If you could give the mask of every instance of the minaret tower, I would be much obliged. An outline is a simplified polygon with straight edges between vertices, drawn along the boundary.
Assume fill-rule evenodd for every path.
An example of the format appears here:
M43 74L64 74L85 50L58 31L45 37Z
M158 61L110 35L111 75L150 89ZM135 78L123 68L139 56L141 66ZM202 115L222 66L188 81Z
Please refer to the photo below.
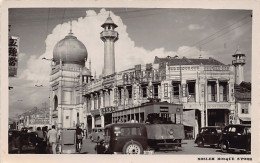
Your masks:
M232 61L232 63L235 67L235 84L240 84L243 80L244 82L244 72L245 58L245 54L242 53L239 49L239 47L238 47L234 55L231 56L235 57L235 60Z
M113 21L109 13L109 16L105 22L105 23L100 26L104 28L100 35L101 40L104 42L104 67L103 76L105 76L110 75L115 73L115 59L114 48L114 44L118 39L118 32L113 30L118 27Z

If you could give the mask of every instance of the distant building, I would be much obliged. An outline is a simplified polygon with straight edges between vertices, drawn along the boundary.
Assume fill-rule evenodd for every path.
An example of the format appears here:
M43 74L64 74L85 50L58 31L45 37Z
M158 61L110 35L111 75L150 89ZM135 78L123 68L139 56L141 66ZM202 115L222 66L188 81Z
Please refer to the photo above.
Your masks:
M197 134L199 128L205 126L223 126L231 123L235 123L235 112L236 105L234 85L236 80L239 83L243 78L244 54L237 51L234 56L233 65L226 65L213 58L204 58L200 57L196 58L178 58L178 56L170 56L163 58L155 57L154 62L143 65L136 65L129 69L118 72L115 72L115 57L114 43L119 39L119 35L115 30L117 26L109 16L102 26L104 30L100 33L100 37L104 44L104 70L102 76L98 78L92 76L91 65L87 66L87 59L88 55L86 47L70 32L65 38L57 43L53 52L53 61L50 84L51 88L50 97L51 108L50 112L51 118L51 123L61 128L66 128L75 127L78 123L84 128L90 129L96 127L103 127L107 124L121 122L128 122L134 120L143 123L146 118L139 106L151 100L159 101L163 101L174 104L183 104L184 114L183 119L186 130L193 133L193 136Z
M242 81L239 85L235 85L235 97L236 101L235 116L235 123L240 124L251 124L251 111L252 113L251 106L251 83L243 82Z
M50 127L49 111L48 111L44 109L39 109L35 108L33 109L28 111L23 113L24 114L18 115L18 118L17 129L21 130L23 128L29 128L34 131L37 127L41 127L46 126Z

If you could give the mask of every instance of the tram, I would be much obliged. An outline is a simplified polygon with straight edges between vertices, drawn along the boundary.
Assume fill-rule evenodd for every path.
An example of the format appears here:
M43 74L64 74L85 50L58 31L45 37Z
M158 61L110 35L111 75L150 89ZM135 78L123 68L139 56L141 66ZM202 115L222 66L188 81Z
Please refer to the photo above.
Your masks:
M183 144L182 141L185 137L184 130L184 125L182 124L183 120L183 105L179 104L173 104L166 102L151 102L147 103L143 103L140 107L130 108L126 110L122 110L115 113L113 113L114 123L122 123L122 121L115 121L124 118L125 122L144 123L146 127L147 131L147 135L148 143L149 148L157 150L175 150Z

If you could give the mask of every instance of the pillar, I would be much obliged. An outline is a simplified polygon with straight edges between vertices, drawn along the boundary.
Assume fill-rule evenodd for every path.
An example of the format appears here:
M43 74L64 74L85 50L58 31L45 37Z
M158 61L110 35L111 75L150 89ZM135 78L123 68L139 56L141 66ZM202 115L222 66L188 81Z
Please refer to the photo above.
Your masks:
M199 84L198 79L196 79L195 88L195 102L199 102L199 98L200 94L199 89Z
M101 115L101 127L103 127L104 129L105 125L103 124L105 124L104 120L105 121L104 115Z
M200 110L201 116L201 127L205 127L205 117L206 119L205 114L203 110L201 112Z
M220 100L220 95L219 90L220 92L219 85L219 80L216 80L217 90L217 102L221 101Z
M92 117L92 129L95 128L95 117L94 116L90 116Z

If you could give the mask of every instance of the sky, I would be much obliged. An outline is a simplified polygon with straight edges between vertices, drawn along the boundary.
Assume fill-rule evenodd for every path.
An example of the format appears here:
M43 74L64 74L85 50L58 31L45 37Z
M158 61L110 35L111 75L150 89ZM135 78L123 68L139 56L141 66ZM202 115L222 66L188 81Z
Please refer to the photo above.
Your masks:
M14 8L9 9L9 23L11 27L10 35L15 35L20 37L20 44L18 64L18 76L15 78L9 78L9 86L14 87L9 92L9 117L13 117L27 110L31 110L35 107L42 108L44 102L49 102L49 96L50 62L46 60L42 60L43 57L51 59L53 56L53 49L56 43L62 39L69 33L70 27L70 21L72 21L72 31L77 38L86 46L88 53L88 60L91 59L92 65L91 69L100 76L103 67L104 49L103 43L100 38L101 26L105 21L109 14L118 26L116 30L119 34L119 39L115 44L116 71L124 70L128 68L132 68L137 64L141 64L152 63L155 56L162 57L179 55L179 57L198 58L201 54L203 58L212 57L225 64L232 64L233 56L238 47L246 56L246 64L244 69L245 77L245 81L251 82L252 21L251 10L222 10L204 9L142 8ZM37 85L43 85L43 87L37 87Z

